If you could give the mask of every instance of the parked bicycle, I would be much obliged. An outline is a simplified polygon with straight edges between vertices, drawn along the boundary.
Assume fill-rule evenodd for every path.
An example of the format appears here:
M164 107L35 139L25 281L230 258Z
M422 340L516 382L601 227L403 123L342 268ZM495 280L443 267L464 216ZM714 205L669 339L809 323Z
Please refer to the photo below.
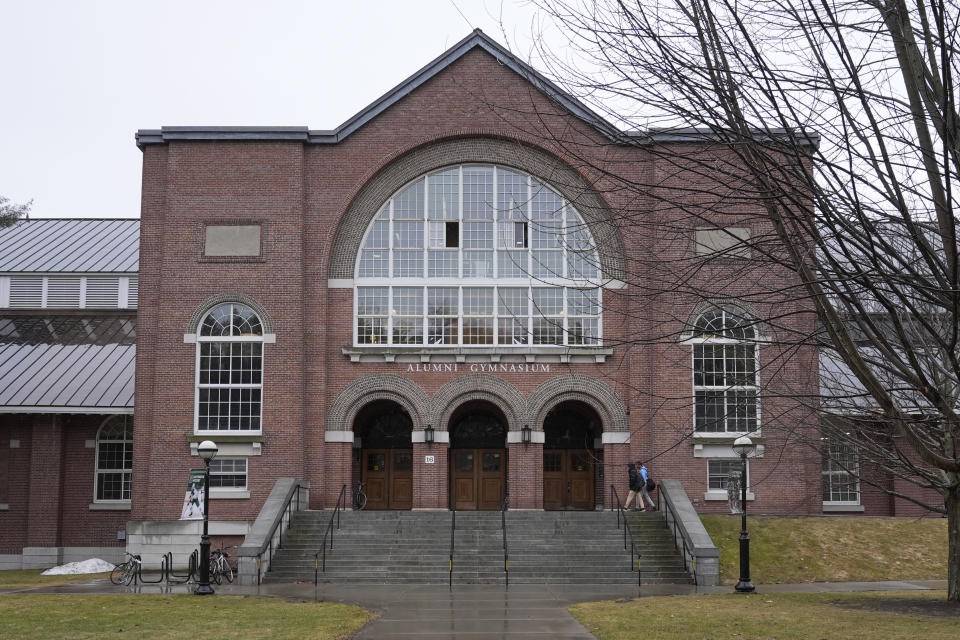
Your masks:
M367 496L363 489L363 482L358 482L352 494L352 510L363 510L367 503Z
M229 583L232 583L234 578L234 572L232 567L229 562L229 555L222 547L211 552L210 561L210 578L219 585L224 580Z
M136 581L140 573L142 562L140 555L131 554L127 551L126 555L130 557L124 562L115 566L110 575L111 582L116 585L129 584Z

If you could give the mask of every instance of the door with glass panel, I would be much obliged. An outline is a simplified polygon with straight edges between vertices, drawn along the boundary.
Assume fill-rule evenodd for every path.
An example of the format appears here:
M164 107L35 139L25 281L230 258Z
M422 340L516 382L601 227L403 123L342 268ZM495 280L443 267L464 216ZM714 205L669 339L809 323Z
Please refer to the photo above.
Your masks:
M360 479L364 484L368 510L389 509L412 509L413 502L411 420L404 409L392 401L376 401L369 404L360 411L354 424L355 444L360 446Z
M388 449L384 450L364 449L362 455L362 475L366 494L368 499L366 508L370 510L385 509L412 509L412 451L403 449Z
M595 448L599 431L599 419L593 409L580 402L569 401L561 403L549 412L544 422L543 483L543 498L544 510L592 510L595 506L595 493L598 452Z
M501 508L506 493L507 475L506 425L500 413L480 403L466 406L456 413L451 423L451 447L449 456L450 482L449 492L451 507L460 510L496 510Z

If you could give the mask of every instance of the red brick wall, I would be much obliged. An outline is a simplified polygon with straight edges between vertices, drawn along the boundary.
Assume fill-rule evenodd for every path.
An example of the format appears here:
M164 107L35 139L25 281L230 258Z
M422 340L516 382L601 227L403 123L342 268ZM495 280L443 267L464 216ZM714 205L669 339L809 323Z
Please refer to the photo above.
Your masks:
M597 364L551 364L550 373L498 374L527 397L541 384L559 375L584 374L605 382L630 408L631 446L606 448L604 485L621 480L627 459L645 459L655 478L680 478L694 498L706 485L706 460L693 457L690 347L678 344L679 336L707 289L730 299L751 299L760 288L779 290L792 281L787 273L734 260L701 270L680 286L675 266L691 259L690 229L696 221L687 210L667 206L671 192L700 180L703 196L687 204L709 207L722 198L726 187L640 149L614 148L581 122L563 113L486 54L475 50L336 145L303 145L299 143L177 142L145 148L141 252L141 293L139 314L134 519L176 519L187 470L199 462L188 455L193 428L195 345L182 342L191 315L212 296L231 293L249 296L263 306L275 326L277 342L265 346L263 455L249 459L250 500L223 501L217 517L252 520L277 477L307 478L312 484L311 507L332 506L341 485L355 478L350 443L324 443L327 408L351 382L372 374L405 374L400 363L352 363L340 350L352 342L352 289L327 289L328 267L341 217L364 186L402 155L436 141L460 137L494 137L543 150L568 163L601 189L608 185L564 147L571 145L588 160L609 164L628 180L660 187L640 201L620 189L604 193L611 212L643 216L643 225L619 221L631 285L626 290L605 290L604 334L615 355ZM819 511L819 482L811 492L809 477L818 477L819 461L797 443L816 422L794 396L816 389L816 351L805 346L782 352L773 345L761 347L766 456L753 464L756 509L762 513L803 513ZM204 220L235 217L265 221L265 262L201 262L199 230ZM510 449L509 471L512 505L523 508L542 507L540 446ZM423 445L415 445L415 508L443 508L448 504L445 447L434 444L435 465L423 465ZM798 302L785 295L752 302L759 316L777 316L772 337L810 331L813 319ZM412 376L429 397L461 372ZM564 143L553 142L546 128L563 132ZM742 210L720 223L743 223ZM757 234L765 232L760 218L749 221Z
M106 416L68 415L6 415L0 421L0 484L7 496L0 501L9 505L9 509L0 513L0 553L19 553L23 547L96 546L122 546L123 542L116 539L117 532L124 530L130 511L102 511L89 509L94 499L95 448L86 448L86 441L95 440L98 429ZM10 449L10 439L19 441L19 448Z

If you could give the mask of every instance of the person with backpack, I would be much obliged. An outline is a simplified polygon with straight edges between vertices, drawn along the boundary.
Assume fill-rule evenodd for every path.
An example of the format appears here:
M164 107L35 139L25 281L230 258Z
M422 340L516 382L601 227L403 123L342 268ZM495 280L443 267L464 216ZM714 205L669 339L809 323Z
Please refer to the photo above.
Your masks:
M639 485L639 490L637 495L638 511L646 511L646 503L649 503L651 509L655 509L655 503L648 493L656 489L656 482L650 478L647 470L645 466L642 462L637 462L640 466L638 472L638 476L640 476Z
M623 506L624 509L629 509L631 502L636 500L637 506L638 507L640 503L640 487L641 477L634 462L628 463L629 491L626 500Z

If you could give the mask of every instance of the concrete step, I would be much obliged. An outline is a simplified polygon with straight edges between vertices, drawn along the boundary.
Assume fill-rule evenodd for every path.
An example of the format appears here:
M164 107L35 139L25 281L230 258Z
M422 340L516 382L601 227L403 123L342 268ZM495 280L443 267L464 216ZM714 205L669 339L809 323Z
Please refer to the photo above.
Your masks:
M647 582L689 582L690 578L674 548L671 535L659 513L638 513L627 516L637 549L643 556L640 575L630 567L632 557L624 548L624 529L617 529L617 518L614 512L507 512L505 516L511 583L602 584L629 584L641 579ZM320 578L321 582L356 583L446 583L450 578L449 565L451 512L362 512L340 513L340 528L334 531L334 550L325 556L326 571ZM504 582L501 512L456 512L456 520L453 580L459 584ZM298 512L268 575L267 581L312 580L315 554L321 549L332 512Z

